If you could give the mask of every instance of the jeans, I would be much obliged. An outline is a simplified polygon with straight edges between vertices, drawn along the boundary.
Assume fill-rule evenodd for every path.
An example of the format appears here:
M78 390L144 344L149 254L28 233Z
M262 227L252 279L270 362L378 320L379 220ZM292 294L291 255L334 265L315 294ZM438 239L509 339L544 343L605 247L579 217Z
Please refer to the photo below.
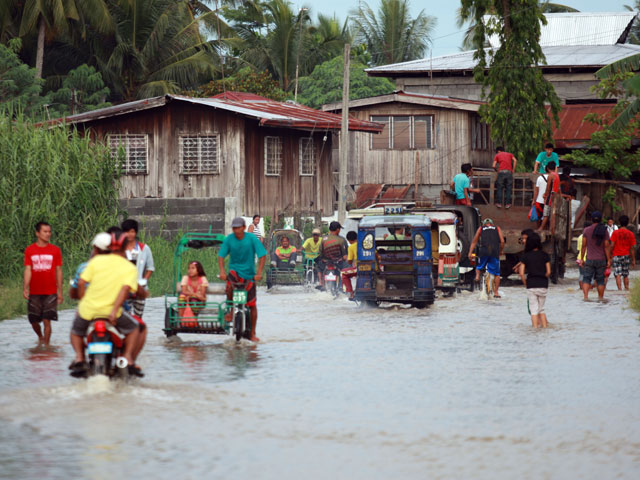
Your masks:
M498 173L496 184L496 203L506 205L510 205L512 196L513 176L512 172L507 170L503 170Z

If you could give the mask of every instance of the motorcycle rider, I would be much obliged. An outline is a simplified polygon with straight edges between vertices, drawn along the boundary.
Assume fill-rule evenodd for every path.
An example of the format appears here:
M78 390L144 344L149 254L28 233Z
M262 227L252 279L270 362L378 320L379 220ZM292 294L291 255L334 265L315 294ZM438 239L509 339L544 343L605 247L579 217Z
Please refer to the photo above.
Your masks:
M74 373L87 369L84 353L84 339L91 321L97 318L105 318L125 336L123 356L131 367L135 364L134 351L139 342L140 332L139 323L131 316L122 311L122 305L131 293L135 293L138 288L138 275L136 267L126 259L125 251L128 240L127 235L119 230L111 234L111 241L108 248L112 253L96 255L92 258L80 275L77 287L77 293L80 300L76 317L73 323L70 335L70 340L75 352L75 359L70 368ZM90 282L90 288L86 288Z
M338 270L344 268L346 264L348 250L347 241L339 235L342 227L338 221L332 221L329 226L329 235L322 239L319 249L319 258L317 262L318 268L321 273L319 276L320 285L316 288L324 289L324 277L323 273L329 263L335 264Z

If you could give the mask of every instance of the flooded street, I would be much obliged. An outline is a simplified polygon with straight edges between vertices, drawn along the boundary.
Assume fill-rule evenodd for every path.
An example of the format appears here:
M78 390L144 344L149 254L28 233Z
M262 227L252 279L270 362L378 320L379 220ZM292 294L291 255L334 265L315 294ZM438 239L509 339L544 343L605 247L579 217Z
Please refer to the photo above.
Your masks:
M533 331L527 311L525 289L517 286L502 288L503 298L492 302L479 301L476 294L462 293L455 298L439 300L427 310L388 306L380 309L359 309L343 298L333 302L326 293L306 294L300 289L282 287L273 293L259 292L258 346L238 346L221 336L185 335L167 341L162 332L164 309L162 298L150 300L144 316L150 329L148 343L139 360L147 377L126 385L97 378L87 381L70 378L67 367L73 357L67 338L73 312L65 311L54 327L52 350L34 349L35 337L25 318L0 322L0 479L215 478L339 479L368 478L639 478L640 465L640 322L610 281L607 304L583 303L573 269L563 283L551 288L547 305L551 329Z

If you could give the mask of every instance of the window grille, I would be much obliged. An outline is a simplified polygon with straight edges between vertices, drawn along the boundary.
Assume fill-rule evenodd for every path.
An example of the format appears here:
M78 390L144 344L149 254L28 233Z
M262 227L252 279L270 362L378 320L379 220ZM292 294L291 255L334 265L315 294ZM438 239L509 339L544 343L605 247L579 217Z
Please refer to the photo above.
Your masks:
M265 139L265 174L268 176L278 176L281 174L283 150L283 143L281 137L267 136Z
M185 174L220 174L219 148L219 135L204 135L188 136L179 136L179 147L180 173Z
M148 134L112 134L108 136L108 144L111 152L112 158L120 162L124 174L148 174Z
M313 138L299 138L299 168L301 176L313 176L315 172L315 152Z

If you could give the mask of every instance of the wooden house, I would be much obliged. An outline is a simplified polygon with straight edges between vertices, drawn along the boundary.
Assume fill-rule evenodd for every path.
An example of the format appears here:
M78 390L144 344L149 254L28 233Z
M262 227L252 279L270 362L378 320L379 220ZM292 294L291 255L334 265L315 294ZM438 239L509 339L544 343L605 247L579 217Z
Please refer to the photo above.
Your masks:
M410 186L416 193L416 198L436 198L442 190L460 170L462 163L471 163L475 166L490 167L494 156L494 147L490 139L488 126L479 119L478 110L484 102L447 97L412 94L398 91L391 94L350 101L349 113L360 120L384 124L381 134L359 131L351 133L348 174L348 184L356 190L364 185L375 184L391 188L395 186ZM341 112L341 103L324 105L324 111ZM334 151L334 162L337 155Z
M341 128L341 116L320 111L291 102L277 102L253 94L229 92L212 98L196 98L174 95L167 95L141 100L67 117L65 121L107 143L114 156L122 160L121 196L126 207L134 210L133 214L145 214L143 198L156 209L148 215L158 215L159 201L169 210L180 203L184 208L176 210L176 216L182 216L188 212L205 215L211 207L211 199L235 199L236 208L225 216L243 213L248 216L253 214L272 215L287 210L333 213L331 158L333 133ZM349 129L378 133L384 127L373 122L350 119Z

